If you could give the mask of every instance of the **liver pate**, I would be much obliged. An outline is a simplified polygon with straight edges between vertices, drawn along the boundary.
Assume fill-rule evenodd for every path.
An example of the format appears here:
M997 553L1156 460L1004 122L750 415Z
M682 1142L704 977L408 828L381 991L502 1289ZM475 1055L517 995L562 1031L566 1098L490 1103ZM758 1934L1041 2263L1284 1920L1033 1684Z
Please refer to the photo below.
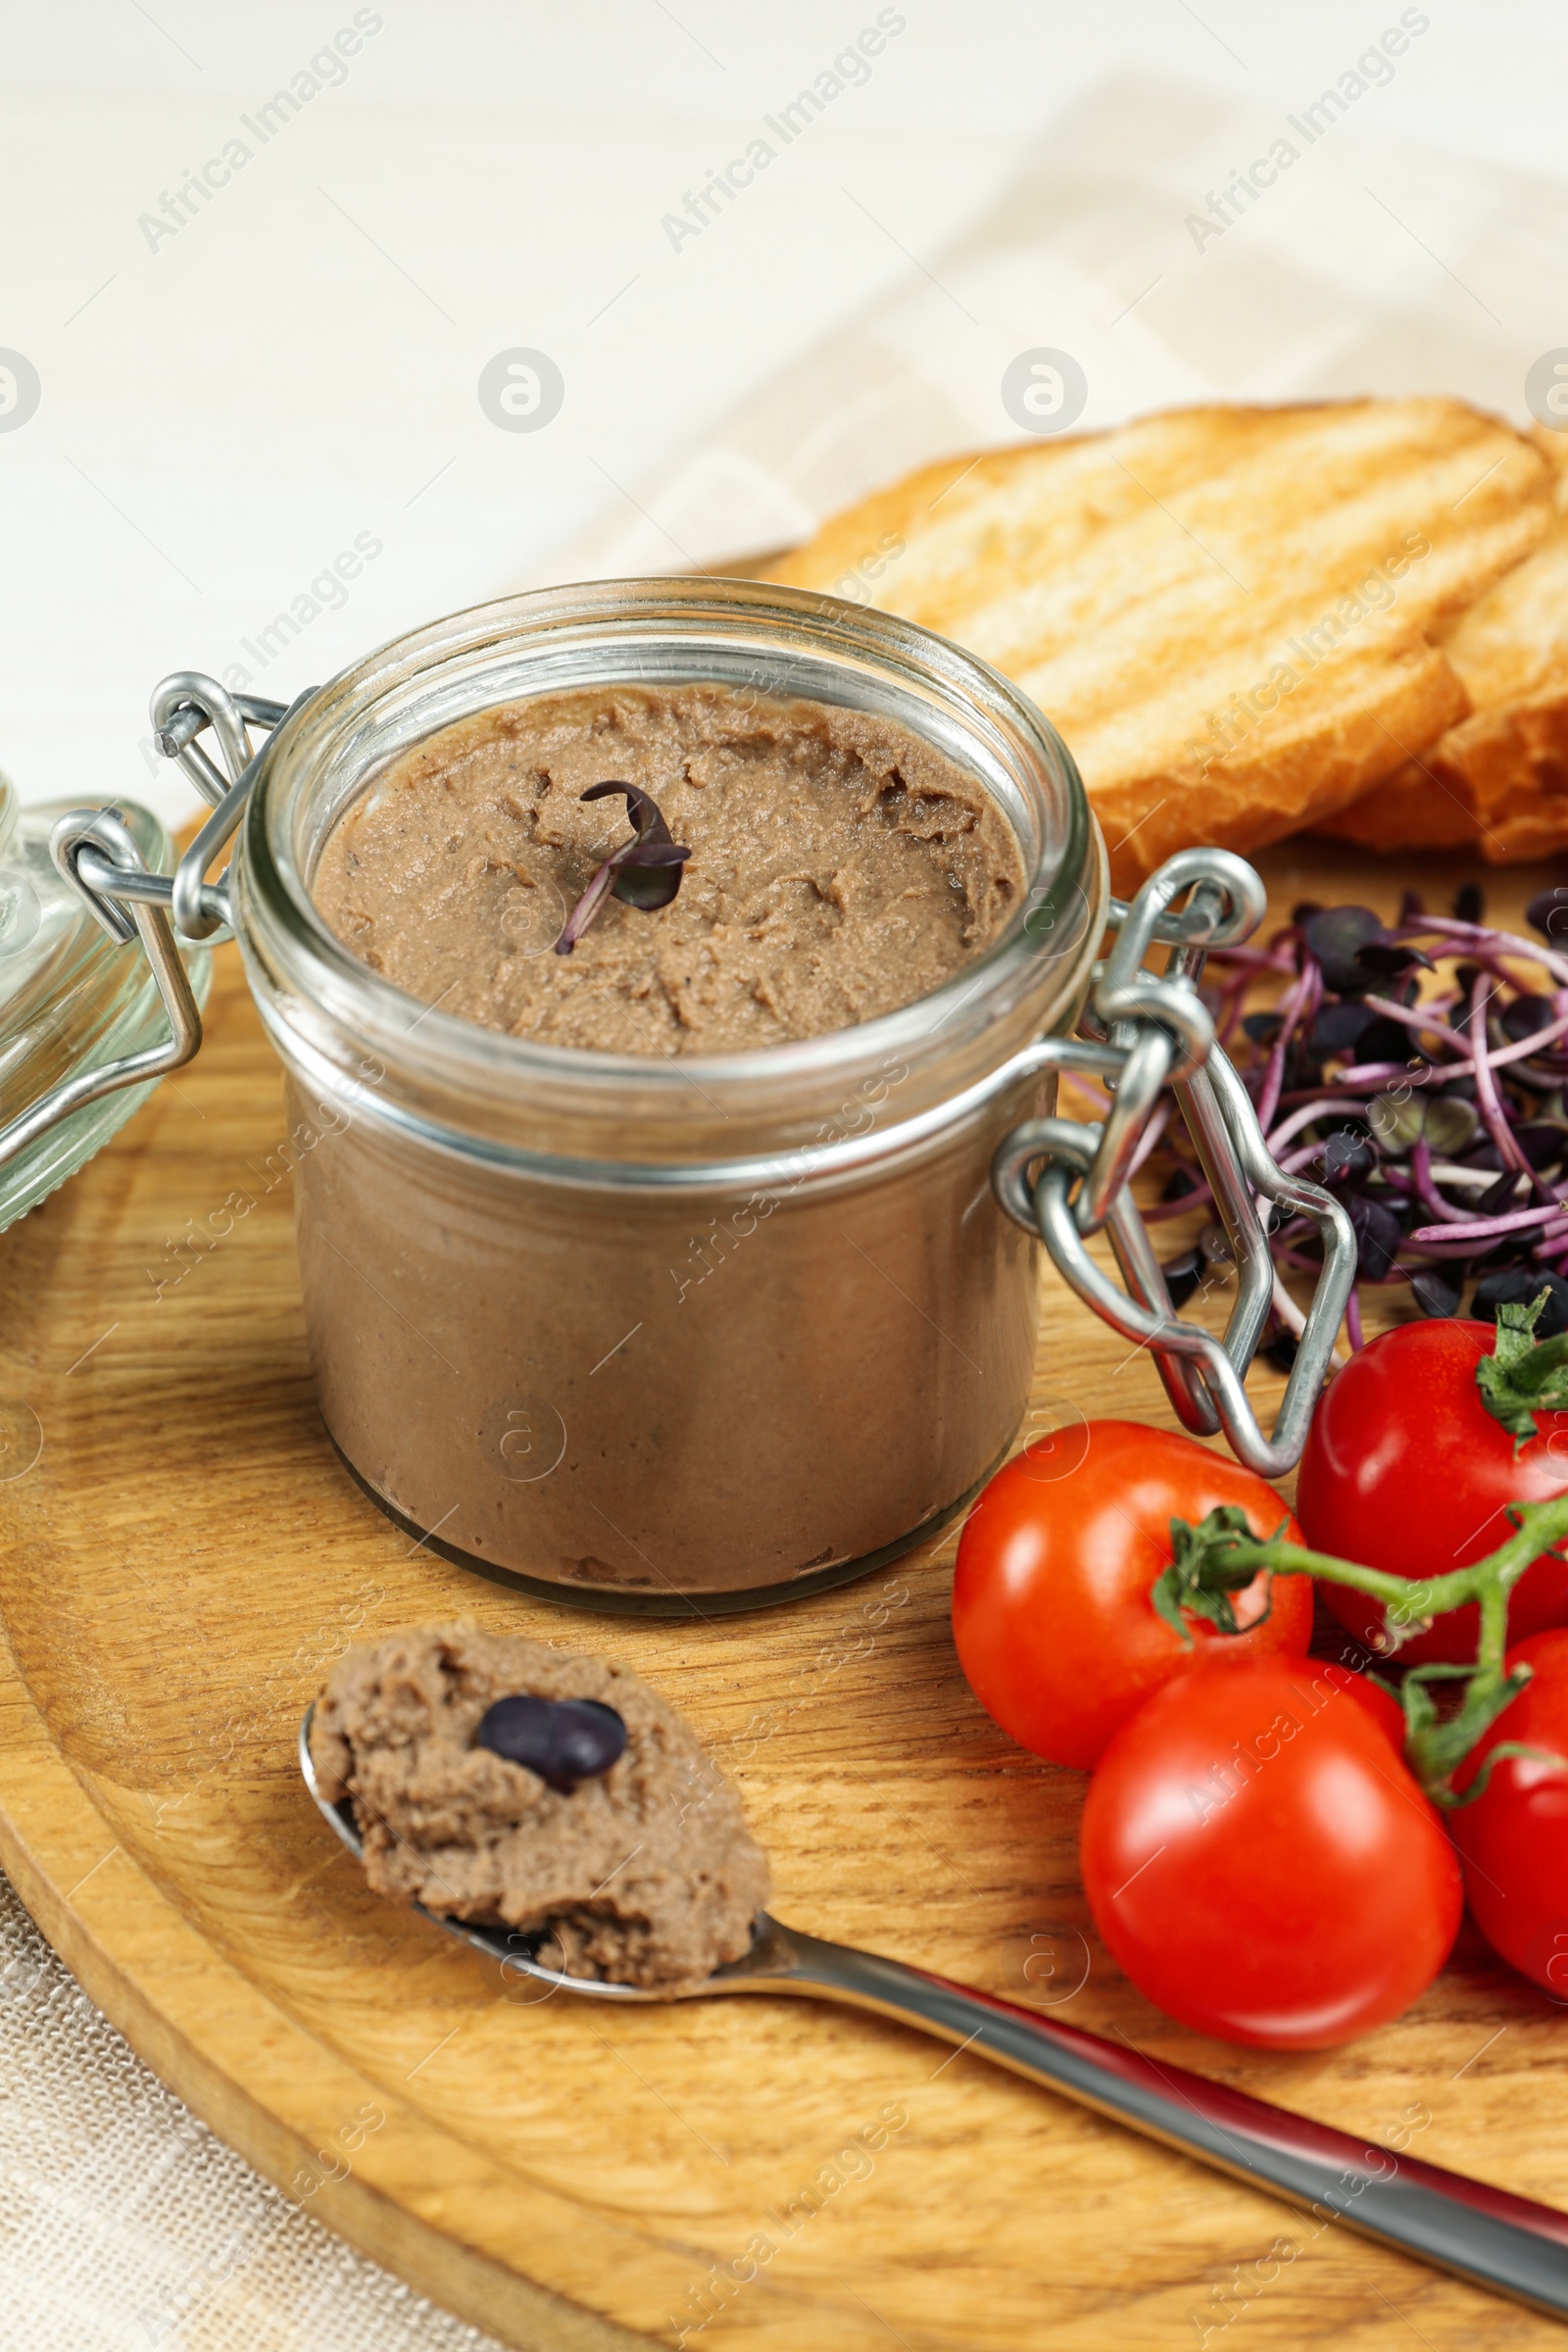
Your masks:
M625 1666L460 1624L407 1631L348 1651L335 1667L316 1707L310 1746L319 1789L330 1803L352 1797L369 1884L380 1893L417 1901L436 1914L508 1925L547 1940L540 1958L566 1973L668 1992L696 1984L749 1948L753 1922L768 1900L768 1863L748 1832L737 1794L673 1707ZM559 1794L532 1771L473 1742L477 1725L494 1700L512 1693L596 1700L614 1709L626 1724L627 1748L606 1774Z
M351 951L413 997L484 1026L557 1046L628 1054L678 1055L742 1052L854 1026L929 994L996 939L1022 897L1023 865L1012 830L978 779L899 723L858 710L703 684L597 687L500 707L450 725L399 757L333 827L312 884L322 918ZM602 859L631 834L621 800L581 803L585 788L611 779L638 785L658 803L675 840L693 851L675 901L653 913L611 900L569 956L552 952L567 915Z

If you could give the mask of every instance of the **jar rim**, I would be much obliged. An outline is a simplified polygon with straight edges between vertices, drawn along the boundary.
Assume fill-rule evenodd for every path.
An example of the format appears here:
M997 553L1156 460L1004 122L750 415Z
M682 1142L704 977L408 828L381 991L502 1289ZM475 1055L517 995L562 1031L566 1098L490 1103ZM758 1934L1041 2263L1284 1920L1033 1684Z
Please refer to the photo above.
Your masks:
M1014 1005L1019 997L1072 993L1104 893L1103 853L1075 761L1050 722L1023 691L979 658L900 615L779 584L705 576L597 581L523 593L467 609L388 642L340 672L292 713L267 745L236 862L240 941L259 995L270 996L285 1029L321 1031L320 1020L382 1056L395 1055L421 1092L465 1084L488 1097L625 1099L639 1117L690 1114L694 1090L722 1104L814 1096L858 1068L919 1054L952 1023L965 1035ZM525 697L530 663L537 693L559 691L565 663L575 684L651 683L660 661L679 664L669 676L717 677L749 654L778 666L770 691L883 710L961 760L1002 805L1026 859L1026 890L998 937L933 992L850 1028L737 1053L663 1057L574 1048L493 1030L417 1001L361 960L327 926L310 892L313 863L331 826L396 753L460 716ZM818 686L790 680L792 666L818 678ZM819 692L824 676L843 690Z

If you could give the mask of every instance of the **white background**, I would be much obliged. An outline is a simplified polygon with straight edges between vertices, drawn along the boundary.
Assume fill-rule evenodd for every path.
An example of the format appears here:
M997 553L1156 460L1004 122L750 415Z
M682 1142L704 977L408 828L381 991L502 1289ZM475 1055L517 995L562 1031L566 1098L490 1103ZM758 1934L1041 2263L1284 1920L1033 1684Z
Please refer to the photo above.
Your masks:
M0 6L1 345L26 354L43 383L37 415L0 439L0 761L29 797L138 795L177 817L192 806L180 781L151 759L144 706L152 682L170 668L249 666L256 690L285 696L418 620L550 575L553 551L636 502L649 478L794 358L914 272L984 208L1051 122L1105 75L1136 68L1225 90L1274 114L1308 102L1400 15L1393 0L1326 0L1310 8L1230 0L1132 0L1098 6L906 0L906 28L721 218L674 251L662 220L877 17L876 0L380 0L381 26L357 57L185 226L151 249L139 220L355 17L351 1L84 0L82 6ZM1430 0L1430 26L1356 117L1366 129L1553 175L1568 173L1568 12L1520 0ZM503 433L479 410L475 382L486 360L513 345L544 348L566 379L563 413L540 433ZM240 649L363 532L383 551L265 676ZM993 380L998 358L979 335L971 364Z

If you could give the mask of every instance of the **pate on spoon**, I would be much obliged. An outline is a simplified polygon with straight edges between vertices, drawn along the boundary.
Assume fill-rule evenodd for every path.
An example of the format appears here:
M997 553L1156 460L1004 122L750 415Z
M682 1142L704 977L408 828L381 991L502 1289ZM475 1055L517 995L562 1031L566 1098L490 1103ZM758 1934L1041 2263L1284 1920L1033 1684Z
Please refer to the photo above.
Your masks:
M570 1996L623 2004L742 1993L811 1997L864 2010L954 2043L1144 2134L1315 2213L1323 2227L1340 2220L1366 2236L1561 2318L1568 2318L1568 2215L1313 2121L1117 2042L901 1962L811 1936L760 1913L748 1951L695 1985L662 1990L569 1975L544 1964L538 1940L506 1927L446 1917L416 1904L434 1924L514 1974ZM365 1851L351 1796L332 1804L319 1788L309 1745L314 1704L300 1726L298 1763L307 1788L333 1833L363 1864Z

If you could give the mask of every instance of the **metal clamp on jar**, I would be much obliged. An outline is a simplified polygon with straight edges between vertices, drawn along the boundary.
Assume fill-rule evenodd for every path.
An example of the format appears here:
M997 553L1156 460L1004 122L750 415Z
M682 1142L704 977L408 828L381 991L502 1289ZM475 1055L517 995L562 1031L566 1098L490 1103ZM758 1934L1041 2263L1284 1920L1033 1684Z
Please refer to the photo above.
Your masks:
M788 589L743 582L646 580L553 590L464 612L388 646L286 710L183 674L158 688L154 727L214 808L172 879L150 874L102 811L74 811L54 828L55 862L105 924L136 925L170 1013L159 1069L187 1060L201 1034L174 945L233 932L311 1148L294 1171L305 1308L322 1414L346 1464L383 1509L439 1552L548 1597L658 1614L748 1608L846 1582L922 1541L961 1509L1012 1444L1029 1396L1037 1325L1036 1236L1070 1285L1128 1339L1150 1347L1186 1427L1224 1434L1250 1466L1274 1476L1298 1458L1355 1269L1354 1236L1331 1195L1277 1168L1198 990L1205 951L1247 937L1264 911L1258 877L1228 853L1197 850L1170 860L1128 906L1107 900L1103 850L1071 757L1027 697L961 649L891 615ZM999 938L933 994L858 1026L760 1051L677 1060L543 1046L419 1005L346 950L316 909L311 881L331 825L397 755L454 720L523 697L627 682L705 683L873 711L910 728L981 780L1015 832L1028 884ZM1238 1296L1223 1344L1176 1315L1126 1179L1167 1079L1195 1137L1236 1257ZM1243 1384L1277 1291L1262 1219L1277 1203L1317 1222L1325 1264L1272 1443L1257 1428ZM147 1078L146 1055L68 1078L0 1132L0 1160L89 1095ZM1102 1128L1051 1116L1059 1071L1094 1072L1113 1095ZM1127 1283L1119 1291L1085 1246L1104 1229ZM1161 977L1143 965L1156 940L1172 950ZM235 835L233 865L216 882L207 871Z

